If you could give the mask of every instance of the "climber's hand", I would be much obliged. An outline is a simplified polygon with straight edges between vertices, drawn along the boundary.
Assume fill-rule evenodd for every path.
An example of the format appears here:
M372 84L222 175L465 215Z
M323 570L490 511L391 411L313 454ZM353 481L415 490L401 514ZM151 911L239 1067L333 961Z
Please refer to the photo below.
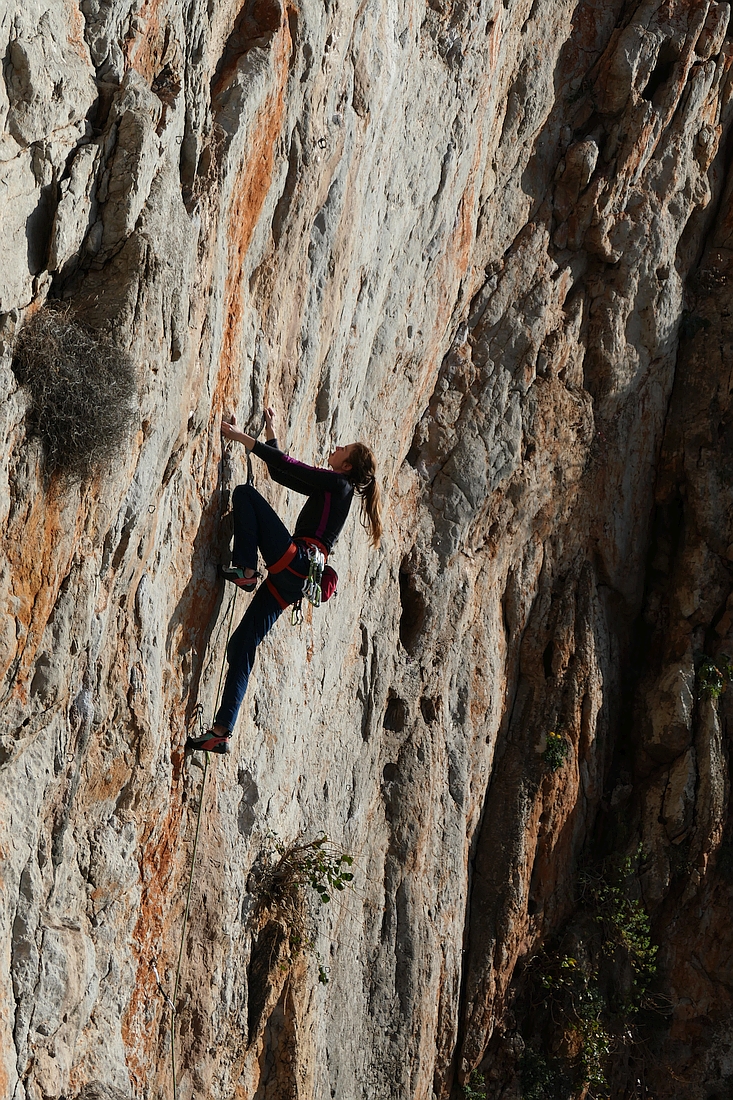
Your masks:
M255 439L246 433L239 430L237 426L236 416L233 413L229 421L222 418L221 429L222 434L226 439L242 443L250 451L254 445Z
M239 441L238 437L240 434L237 427L236 415L232 414L228 422L223 416L221 426L221 431L226 439Z
M264 415L266 428L266 440L273 440L276 436L274 425L276 415L273 407L267 406L264 411Z

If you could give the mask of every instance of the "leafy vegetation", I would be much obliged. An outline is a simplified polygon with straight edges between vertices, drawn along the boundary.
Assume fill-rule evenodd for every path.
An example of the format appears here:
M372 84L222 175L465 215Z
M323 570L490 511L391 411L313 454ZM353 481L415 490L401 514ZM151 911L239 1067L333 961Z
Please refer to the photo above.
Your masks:
M488 1095L487 1090L487 1085L483 1074L475 1069L471 1074L469 1081L463 1087L463 1100L487 1100Z
M281 923L287 934L291 955L295 956L303 950L315 950L315 942L309 931L308 909L306 902L306 888L313 890L323 906L331 901L333 891L340 892L353 882L353 858L331 842L325 834L309 842L301 838L288 845L278 841L274 846L274 854L262 860L253 874L253 889L257 897L255 915L260 918L265 914ZM319 983L328 984L328 970L319 959Z
M539 1011L541 1041L536 1034L527 1045L521 1064L523 1098L528 1099L571 1097L585 1089L588 1097L601 1098L610 1096L608 1073L611 1056L634 1038L634 1029L639 1012L653 1003L650 987L656 971L657 945L653 943L649 917L637 893L636 881L643 854L640 846L631 855L610 857L597 868L583 872L579 879L579 907L572 926L554 950L547 949L536 956L530 968L530 981Z
M697 674L698 685L701 692L705 692L712 698L716 699L725 691L727 686L733 679L733 664L728 656L722 654L714 659L703 655Z
M565 736L554 731L549 731L546 736L546 746L542 754L542 758L552 771L558 770L564 763L568 755L570 746L568 740Z
M643 855L641 845L634 854L622 858L614 857L607 861L597 875L585 871L581 877L581 889L591 904L595 920L603 929L603 952L614 957L624 951L631 966L633 976L631 1008L638 1010L656 971L656 957L659 947L652 942L649 917L641 901L631 895L630 887Z
M526 1047L520 1062L520 1070L522 1086L522 1100L549 1100L555 1096L562 1081L555 1064L547 1059L542 1053L530 1047Z

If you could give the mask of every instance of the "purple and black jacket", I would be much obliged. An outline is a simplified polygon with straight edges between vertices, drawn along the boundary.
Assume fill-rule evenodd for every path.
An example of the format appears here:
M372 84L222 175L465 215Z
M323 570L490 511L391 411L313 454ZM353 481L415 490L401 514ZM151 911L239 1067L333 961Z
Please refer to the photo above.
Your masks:
M354 495L353 486L346 476L333 470L309 466L291 458L278 448L277 441L273 439L264 443L257 441L252 452L265 462L273 479L288 488L308 497L298 517L293 534L293 539L312 538L322 543L330 553L347 519Z

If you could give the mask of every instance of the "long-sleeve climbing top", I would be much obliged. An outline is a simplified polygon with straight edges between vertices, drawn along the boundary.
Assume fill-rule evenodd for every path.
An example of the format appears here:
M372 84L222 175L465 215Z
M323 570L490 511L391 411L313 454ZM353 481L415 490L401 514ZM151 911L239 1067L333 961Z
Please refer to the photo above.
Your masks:
M292 538L312 538L318 540L330 552L346 521L353 498L353 486L345 475L328 469L309 466L291 458L278 448L277 441L273 439L264 443L257 441L252 452L266 462L270 473L274 480L288 488L307 496L307 500L298 517Z

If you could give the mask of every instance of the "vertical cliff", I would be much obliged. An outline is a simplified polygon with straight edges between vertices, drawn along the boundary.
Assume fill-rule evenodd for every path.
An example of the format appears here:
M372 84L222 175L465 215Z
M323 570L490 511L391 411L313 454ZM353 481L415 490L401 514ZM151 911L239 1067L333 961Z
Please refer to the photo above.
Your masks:
M0 1093L21 1100L114 1100L172 1095L169 1003L183 944L175 1046L180 1098L459 1098L465 1084L490 1097L553 1094L580 1095L595 1067L582 1028L598 1026L614 1057L596 1060L614 1096L704 1097L730 1077L730 858L727 664L733 648L729 353L731 5L710 0L300 0L189 0L28 0L0 12L3 76L0 86L0 384L2 388L0 844L1 858ZM241 452L223 450L218 421L226 411L257 431L264 401L281 410L282 444L307 461L322 461L333 443L363 438L374 447L386 496L386 540L372 553L354 514L337 547L340 595L296 630L283 619L262 646L230 758L213 760L208 775L182 749L187 730L212 716L230 619L246 607L217 581L230 491L244 476ZM136 395L127 432L82 477L51 470L18 349L39 310L61 310L99 345L134 363ZM258 903L258 877L279 844L326 834L353 858L354 885L324 905L304 892L302 914L314 945L299 954ZM659 948L643 989L604 904L620 865L630 906ZM257 485L289 521L298 506L259 468ZM189 925L181 938L198 809L202 822ZM85 353L75 383L84 394L100 361ZM596 997L590 1016L571 1007Z

